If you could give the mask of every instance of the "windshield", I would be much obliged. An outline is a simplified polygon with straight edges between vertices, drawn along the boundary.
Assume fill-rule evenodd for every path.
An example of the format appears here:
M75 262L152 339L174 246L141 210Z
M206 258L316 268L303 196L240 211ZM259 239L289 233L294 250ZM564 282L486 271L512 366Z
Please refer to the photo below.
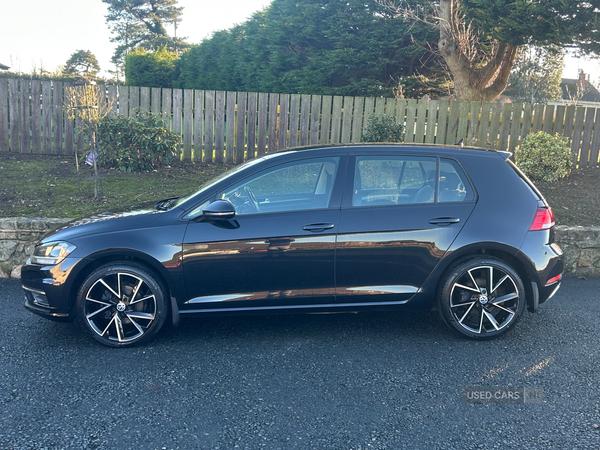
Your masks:
M210 180L200 187L200 189L184 197L180 197L177 201L170 206L176 207L181 205L196 196L201 195L205 191L209 189L224 179L236 173L241 170L248 168L264 159L264 158L259 158L248 161L240 165L234 167L217 176L217 177Z

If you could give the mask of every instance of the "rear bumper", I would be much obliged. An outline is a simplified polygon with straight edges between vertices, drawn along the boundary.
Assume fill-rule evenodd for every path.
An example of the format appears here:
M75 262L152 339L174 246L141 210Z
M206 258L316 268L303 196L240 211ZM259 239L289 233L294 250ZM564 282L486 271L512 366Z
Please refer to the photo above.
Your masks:
M538 293L538 303L543 303L551 297L558 289L561 283L564 266L563 252L557 244L553 242L554 230L529 231L521 247L520 253L520 257L528 261L528 266L530 270L531 281L537 285Z

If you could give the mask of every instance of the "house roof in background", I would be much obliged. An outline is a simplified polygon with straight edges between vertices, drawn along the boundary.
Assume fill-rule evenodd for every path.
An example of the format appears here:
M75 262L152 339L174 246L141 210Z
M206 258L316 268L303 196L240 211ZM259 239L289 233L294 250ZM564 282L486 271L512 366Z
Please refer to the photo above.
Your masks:
M560 86L562 90L562 100L575 100L587 102L600 102L600 93L592 84L589 80L589 74L586 79L586 75L582 71L578 79L562 79Z
M0 62L0 70L7 70L11 67L1 64Z

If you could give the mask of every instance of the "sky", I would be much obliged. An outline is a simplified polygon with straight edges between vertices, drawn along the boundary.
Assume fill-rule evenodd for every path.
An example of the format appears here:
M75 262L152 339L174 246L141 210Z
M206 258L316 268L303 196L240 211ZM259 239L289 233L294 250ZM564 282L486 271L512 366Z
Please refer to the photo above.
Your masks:
M42 68L51 72L65 63L72 54L78 50L90 50L97 58L102 69L101 75L108 75L106 71L115 69L110 62L115 45L110 42L111 35L105 20L107 9L105 4L100 0L2 0L2 24L0 28L0 63L11 67L12 71L30 72ZM271 0L178 0L178 6L183 6L183 21L178 25L177 36L187 36L189 43L198 43L213 32L229 28L235 24L242 23L254 13L269 5ZM580 67L591 76L591 81L600 85L600 61L579 59L568 57L564 69L563 78L576 78Z

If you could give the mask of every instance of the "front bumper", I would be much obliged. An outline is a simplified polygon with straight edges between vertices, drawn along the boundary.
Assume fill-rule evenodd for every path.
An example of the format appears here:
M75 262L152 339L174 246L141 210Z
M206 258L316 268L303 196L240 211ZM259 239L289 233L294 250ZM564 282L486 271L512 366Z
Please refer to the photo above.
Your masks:
M34 313L51 320L66 322L72 321L74 317L74 296L70 295L74 277L70 276L76 266L81 265L82 259L69 257L56 266L45 266L32 264L29 260L23 267L21 273L22 286L26 297L25 308Z

